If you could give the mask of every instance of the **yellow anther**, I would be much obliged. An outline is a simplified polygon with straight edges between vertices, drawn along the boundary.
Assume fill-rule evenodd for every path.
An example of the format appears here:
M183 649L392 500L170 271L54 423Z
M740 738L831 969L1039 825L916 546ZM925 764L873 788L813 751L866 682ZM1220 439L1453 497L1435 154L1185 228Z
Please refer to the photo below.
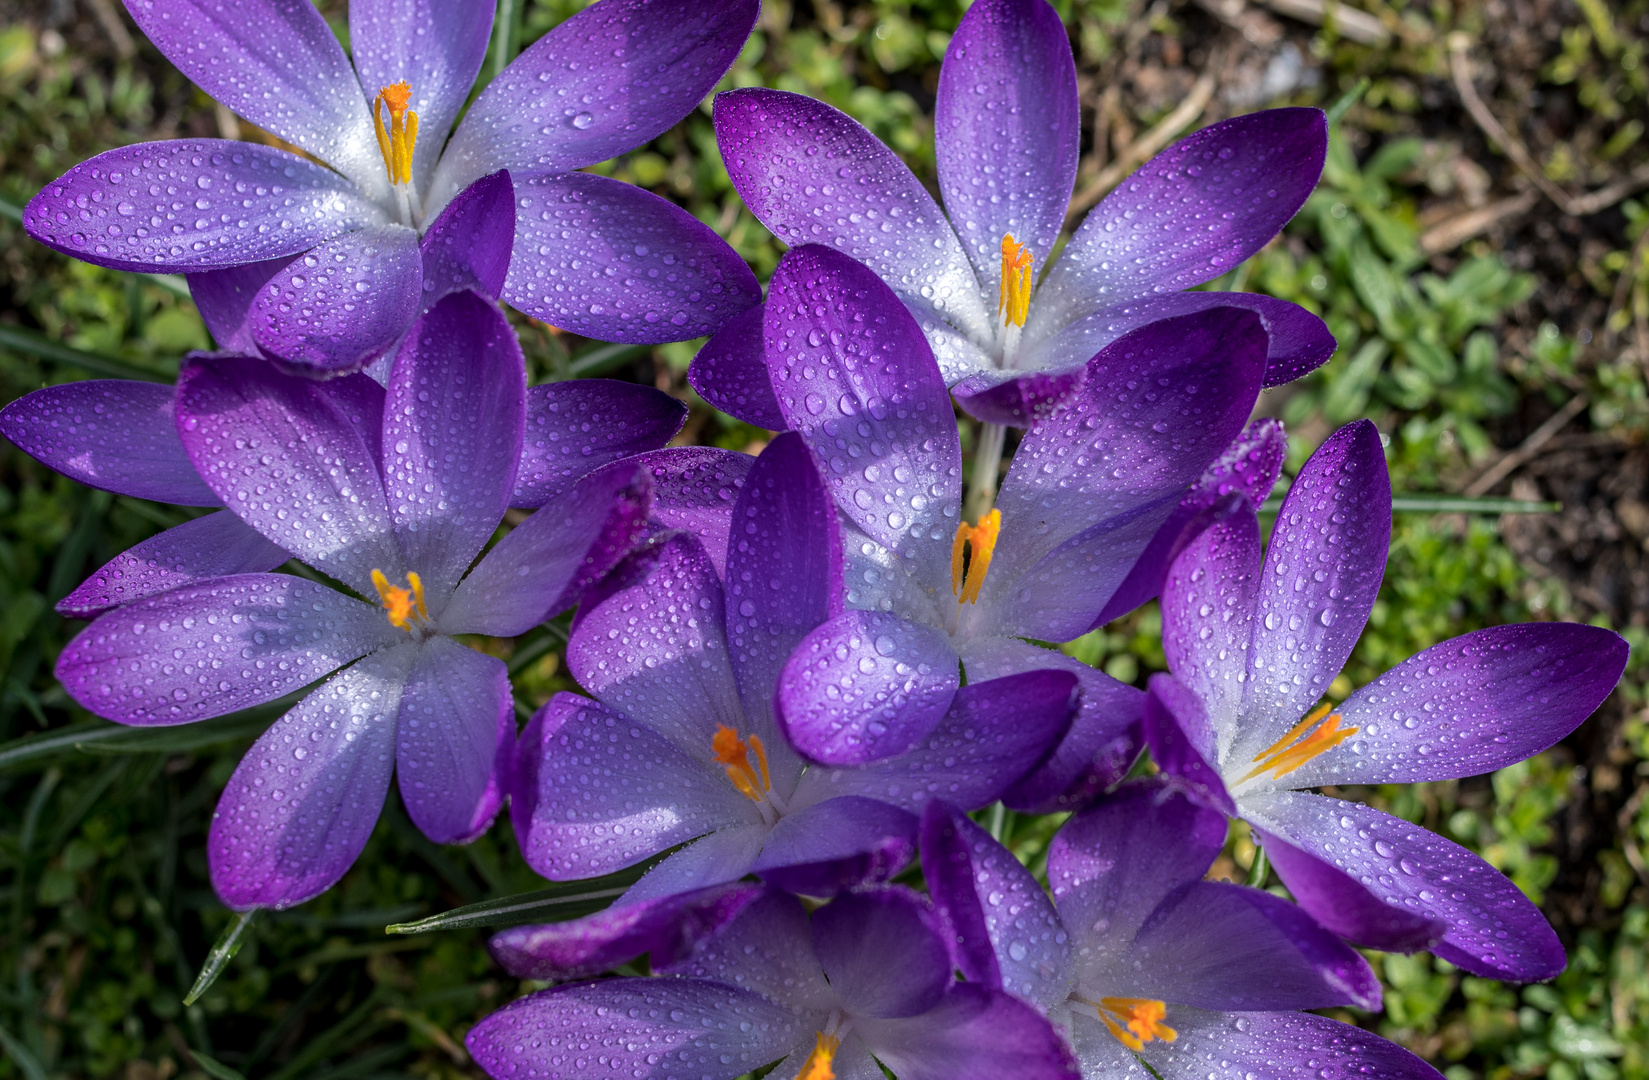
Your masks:
M392 586L381 570L375 569L371 572L371 579L380 596L383 607L391 624L400 629L409 631L413 629L413 624L424 625L429 621L421 578L415 571L407 574L408 588Z
M418 130L418 118L416 113L408 111L411 93L409 82L404 81L382 88L373 103L373 125L391 185L410 183L412 158ZM380 116L380 106L387 107L389 118L387 126Z
M1161 1023L1166 1015L1166 1004L1160 1000L1117 997L1103 997L1098 1004L1097 1011L1099 1017L1114 1037L1130 1050L1140 1051L1145 1043L1156 1040L1172 1043L1178 1038L1176 1030Z
M1010 234L1004 234L1001 245L1001 278L999 298L999 314L1007 324L1023 327L1027 319L1032 287L1032 275L1033 253Z
M1267 772L1272 772L1274 778L1281 778L1360 731L1357 727L1339 728L1340 716L1330 712L1332 705L1325 703L1315 709L1279 739L1254 757L1255 767L1238 780L1239 784Z
M959 525L954 537L951 563L953 592L961 603L976 603L988 571L1000 530L1001 515L999 510L993 509L974 526L964 522ZM971 545L971 558L967 561L964 575L964 550Z
M762 741L756 734L750 735L747 742L739 738L736 730L720 724L712 739L712 751L716 761L725 767L729 779L739 791L754 802L763 802L765 793L771 790L768 763ZM753 749L760 770L750 764L749 753Z
M820 1032L817 1035L816 1044L795 1080L834 1080L833 1059L840 1046L840 1038Z

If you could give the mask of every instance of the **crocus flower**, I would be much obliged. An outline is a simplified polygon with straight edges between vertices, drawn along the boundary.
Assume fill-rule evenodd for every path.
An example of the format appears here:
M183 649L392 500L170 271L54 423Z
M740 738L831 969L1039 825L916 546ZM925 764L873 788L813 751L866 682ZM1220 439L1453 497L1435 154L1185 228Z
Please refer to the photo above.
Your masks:
M292 0L128 0L133 20L184 75L228 108L304 151L307 157L251 143L198 138L141 144L107 151L47 185L25 210L24 227L38 240L77 258L118 269L186 273L221 345L239 326L269 356L324 371L350 371L389 349L445 283L447 257L426 243L460 193L480 178L508 169L513 179L513 257L490 265L512 307L581 334L613 341L662 342L702 336L761 297L752 273L726 244L689 214L645 190L575 170L642 145L687 115L721 78L743 45L758 13L756 0L602 0L545 35L488 84L447 139L486 53L495 6L490 0L408 5L400 0L357 0L349 9L353 66L313 5Z
M971 682L1051 666L1070 670L1081 679L1084 707L1072 734L1045 768L1010 794L1017 806L1037 806L1062 794L1100 759L1100 784L1121 778L1138 747L1126 733L1137 718L1139 692L1069 657L1024 641L1065 642L1089 631L1142 552L1191 486L1238 434L1258 394L1266 340L1257 315L1221 307L1152 324L1114 343L1091 361L1088 380L1057 413L1025 434L992 512L975 525L961 520L961 456L953 408L921 330L891 289L864 266L830 248L808 245L789 252L771 280L764 349L785 426L801 432L823 465L844 529L846 607L802 641L779 685L778 705L787 733L805 756L844 766L892 757L919 741L949 709L963 666Z
M898 871L914 854L918 811L933 796L972 808L990 803L1041 760L1070 725L1077 680L1063 671L1041 671L973 684L958 693L942 721L911 752L875 766L853 769L805 768L774 724L771 706L780 672L795 643L839 605L841 568L833 506L802 438L789 432L774 439L753 467L734 503L723 581L695 536L680 532L631 557L585 598L566 651L567 668L595 698L559 693L536 714L520 739L510 791L512 820L529 866L556 881L611 873L692 840L653 868L620 899L618 907L657 902L668 912L678 895L756 874L779 887L820 896ZM507 947L562 968L584 968L580 950L605 940L599 926L628 934L636 927L603 915L581 924L547 928Z
M1355 943L1392 952L1423 948L1477 975L1512 980L1549 979L1565 966L1562 946L1538 910L1511 882L1476 855L1415 825L1357 803L1302 791L1325 785L1406 783L1456 778L1500 769L1553 745L1595 710L1622 675L1629 648L1619 636L1601 628L1563 623L1500 626L1470 633L1422 651L1336 704L1317 705L1353 649L1375 600L1384 570L1391 527L1391 490L1375 425L1361 420L1336 432L1307 462L1282 505L1262 564L1258 525L1250 507L1208 528L1176 559L1163 593L1164 646L1171 674L1152 677L1144 728L1158 764L1207 805L1250 821L1279 875L1302 906L1325 926Z
M646 513L647 483L637 466L622 461L583 478L510 532L469 570L510 505L525 426L523 358L508 323L492 303L463 291L446 298L418 322L396 357L376 427L351 414L324 384L284 375L262 360L240 357L198 358L185 365L176 394L177 431L201 481L238 517L282 549L373 602L363 601L302 576L253 573L206 579L119 607L101 617L68 644L58 662L58 677L75 700L98 715L132 725L178 725L270 701L326 678L256 742L232 776L217 807L207 843L214 888L230 907L289 906L324 891L350 867L372 830L394 769L409 816L433 840L458 843L479 836L501 805L500 763L514 739L513 708L504 665L453 640L456 633L516 636L571 602L629 549Z
M1065 27L1046 0L981 0L968 9L947 49L939 80L934 142L944 211L898 157L854 120L821 102L792 93L752 87L720 94L713 109L718 143L732 183L757 218L790 246L815 243L834 247L873 268L911 310L964 409L984 420L1022 425L1075 388L1090 357L1110 342L1157 319L1229 304L1259 312L1270 333L1266 385L1296 379L1329 358L1336 344L1319 318L1293 304L1254 294L1183 292L1236 266L1268 242L1297 211L1317 183L1327 149L1324 113L1304 108L1270 110L1213 125L1168 148L1122 183L1088 215L1052 266L1048 264L1071 198L1080 147L1079 105L1073 57ZM707 345L693 371L696 388L717 406L769 427L776 410L760 388L756 314L743 315Z
M881 888L842 895L809 915L796 898L773 890L748 904L664 977L608 979L562 985L517 1000L474 1026L465 1041L476 1062L497 1080L579 1080L596 1075L727 1080L777 1061L770 1075L783 1080L881 1080L881 1062L902 1080L1077 1080L1075 1063L1046 1018L1000 989L954 981L951 958L933 911L921 897L902 888Z
M1224 844L1224 817L1152 784L1127 786L1062 826L1049 851L1048 874L1054 902L1014 856L966 817L937 803L930 805L922 827L922 858L930 891L953 936L957 966L972 984L1007 990L1040 1009L1068 1038L1086 1079L1186 1080L1225 1077L1439 1080L1437 1072L1413 1054L1360 1028L1299 1010L1342 1006L1378 1009L1381 989L1366 961L1293 905L1258 889L1201 880Z

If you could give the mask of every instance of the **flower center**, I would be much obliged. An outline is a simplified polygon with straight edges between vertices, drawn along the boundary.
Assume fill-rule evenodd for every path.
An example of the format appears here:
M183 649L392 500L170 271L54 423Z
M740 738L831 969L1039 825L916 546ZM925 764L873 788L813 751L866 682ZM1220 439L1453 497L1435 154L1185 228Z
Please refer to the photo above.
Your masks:
M954 536L951 565L953 592L961 603L976 603L988 571L1000 529L1001 517L1000 510L993 509L976 524L960 523ZM971 547L970 557L964 562L964 551Z
M1033 254L1026 246L1017 242L1011 234L1004 234L1001 245L1001 279L999 297L999 314L1003 319L1003 325L1025 326L1032 289L1032 274Z
M712 738L712 752L715 760L725 768L729 780L738 791L756 804L764 820L771 826L785 810L783 802L772 790L768 762L763 743L759 736L752 734L745 740L741 740L735 730L725 725L720 725ZM757 764L752 765L749 754L753 750Z
M834 1080L833 1060L841 1041L840 1036L827 1034L821 1031L817 1033L816 1045L806 1060L797 1076L796 1080Z
M1361 728L1339 728L1340 715L1330 712L1332 704L1326 703L1315 709L1277 741L1254 757L1255 767L1237 781L1241 783L1270 771L1274 779L1280 778L1357 733Z
M373 124L391 186L410 185L413 152L418 132L418 115L409 111L410 85L406 80L383 88L373 102ZM382 119L381 108L387 108L389 119L386 125Z
M415 571L407 574L408 588L392 586L381 570L375 569L371 573L371 579L380 596L382 605L391 624L399 629L410 632L429 626L429 620L421 578Z
M1117 997L1102 997L1095 1007L1099 1018L1115 1038L1130 1050L1140 1051L1145 1043L1156 1040L1172 1043L1177 1039L1177 1031L1161 1023L1166 1015L1166 1004L1160 1000Z

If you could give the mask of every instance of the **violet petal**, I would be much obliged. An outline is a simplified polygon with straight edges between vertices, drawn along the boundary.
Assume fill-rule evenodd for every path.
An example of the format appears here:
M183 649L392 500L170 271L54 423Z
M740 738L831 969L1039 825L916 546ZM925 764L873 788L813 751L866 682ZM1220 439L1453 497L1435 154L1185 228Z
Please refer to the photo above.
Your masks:
M938 1005L926 1013L906 1019L862 1022L858 1034L901 1080L997 1080L1010 1076L1017 1080L1080 1080L1077 1063L1055 1028L1033 1007L1005 993L969 983L953 986Z
M1142 717L1142 732L1156 764L1199 803L1227 814L1235 814L1234 804L1218 769L1217 737L1203 701L1171 675L1159 673L1151 677Z
M711 406L745 422L774 431L784 430L787 426L772 386L764 356L763 330L765 306L755 305L734 316L715 332L693 358L687 376L691 386Z
M427 310L447 294L462 289L472 289L494 300L501 295L511 263L516 229L515 195L510 173L502 170L482 177L458 194L424 233L420 243L422 266L422 309Z
M665 529L683 529L699 536L718 574L724 574L732 506L755 460L751 455L709 447L690 446L666 448L638 455L635 460L652 482L654 494L651 519Z
M272 259L219 269L194 272L187 275L189 289L203 322L220 350L251 355L259 354L251 318L252 307L263 287L298 256L294 254Z
M788 892L817 897L831 897L850 887L888 880L906 866L915 855L917 820L910 812L876 799L847 795L793 810L778 820L751 869L765 881Z
M1247 672L1247 659L1253 635L1261 564L1259 525L1251 505L1244 503L1232 514L1208 527L1185 548L1171 566L1161 599L1163 648L1174 678L1200 702L1211 732L1230 740L1238 725ZM1216 755L1213 743L1198 747L1214 765Z
M538 385L527 389L525 436L510 505L534 509L564 492L581 477L616 460L662 448L679 431L689 412L678 399L650 387L610 379L586 378ZM655 517L669 489L655 474Z
M55 606L60 615L89 620L113 608L208 578L271 571L291 558L286 551L273 544L233 514L221 510L183 523L149 538L110 560Z
M844 894L813 913L810 927L820 966L844 1009L857 1018L891 1019L921 1015L937 1005L953 979L949 951L941 935L941 924L928 902L907 889L885 887Z
M468 648L443 635L427 639L408 675L397 718L396 765L400 793L409 817L431 839L439 843L467 843L485 832L503 802L499 757L511 748L515 734L514 706L504 662Z
M1164 1080L1189 1080L1206 1076L1213 1063L1237 1076L1310 1077L1320 1080L1361 1080L1373 1076L1395 1080L1439 1080L1440 1075L1432 1066L1399 1045L1352 1025L1314 1014L1294 1012L1257 1012L1234 1016L1175 1008L1167 1017L1179 1036L1172 1045L1158 1040L1146 1044L1140 1054Z

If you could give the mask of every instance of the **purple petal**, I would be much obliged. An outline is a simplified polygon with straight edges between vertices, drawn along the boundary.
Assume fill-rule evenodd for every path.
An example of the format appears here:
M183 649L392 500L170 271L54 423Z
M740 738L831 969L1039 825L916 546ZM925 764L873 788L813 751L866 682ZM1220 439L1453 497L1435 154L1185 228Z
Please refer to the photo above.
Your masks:
M219 800L209 831L207 851L214 890L230 908L289 907L327 890L352 865L371 834L383 804L395 758L395 716L405 679L418 650L407 644L371 655L315 690L260 737L240 763Z
M1161 598L1163 648L1174 678L1200 703L1213 737L1196 748L1212 764L1217 763L1217 735L1232 736L1239 720L1247 672L1247 661L1253 636L1261 560L1259 525L1251 505L1244 502L1233 513L1212 525L1193 540L1172 564Z
M939 630L883 612L846 611L819 626L801 641L781 672L775 703L780 724L791 742L802 755L827 765L860 765L889 758L912 749L936 727L950 707L960 682L957 656L947 636Z
M1011 378L1004 378L1004 373L984 372L969 377L951 387L957 402L969 415L986 422L1019 427L1031 427L1049 418L1058 408L1081 388L1087 377L1085 362L1070 369L1055 373L1033 372Z
M208 330L220 350L249 355L259 354L250 317L252 306L265 285L296 258L296 254L234 267L189 273L187 279L191 295Z
M439 205L481 174L501 168L567 171L600 162L643 145L684 118L719 82L743 47L759 14L756 0L601 0L545 34L495 78L472 106L446 150L430 188L432 205Z
M652 518L664 528L685 530L698 535L719 575L724 573L732 506L755 460L751 455L708 447L673 447L638 455L636 461L652 480L654 495Z
M641 537L650 502L647 476L636 463L621 460L588 475L544 505L492 547L460 585L440 618L444 632L516 636L577 602L585 590L620 561Z
M732 317L700 349L689 366L688 382L710 406L755 426L777 431L787 427L769 377L764 355L763 331L765 306L756 305Z
M370 571L380 568L393 581L405 577L379 473L366 437L338 401L311 380L284 375L263 360L223 357L191 359L180 372L176 410L178 435L201 477L232 511L272 541L366 596L375 596Z
M1094 309L1195 286L1231 269L1266 244L1299 209L1318 181L1327 148L1326 119L1319 109L1293 108L1262 111L1216 123L1175 143L1131 175L1090 212L1037 291L1025 330L1026 339L1039 340Z
M469 649L447 637L437 636L426 641L407 678L397 720L396 758L399 789L409 817L429 838L439 843L467 843L484 833L502 804L501 761L513 744L515 733L514 707L504 662Z
M1045 265L1064 221L1076 173L1080 139L1080 118L1075 66L1068 34L1057 12L1043 0L987 0L968 9L950 42L940 71L935 116L935 145L940 189L947 211L982 283L999 283L1003 236L1010 233Z
M370 100L384 87L404 81L411 86L410 111L416 112L423 137L414 146L412 169L414 190L429 192L431 175L453 123L466 100L487 52L495 8L488 0L458 0L454 2L387 0L353 0L348 9L351 52L364 95Z
M1378 1011L1382 988L1366 960L1294 905L1258 889L1216 882L1195 882L1157 908L1140 931L1108 990L1119 996L1141 997L1219 1011L1325 1008L1340 1005Z
M1031 431L1022 442L996 502L1004 523L995 558L1007 566L1024 568L1019 576L1001 572L986 579L980 602L1003 604L1003 629L1011 635L1066 642L1088 631L1185 491L1240 433L1258 394L1265 339L1257 317L1246 311L1220 308L1151 325L1115 343L1090 362L1087 383L1054 417Z
M193 583L113 610L92 623L66 646L57 660L57 677L75 700L99 716L133 725L172 725L221 715L291 693L365 654L406 640L376 609L325 586L287 575L248 574Z
M1162 1078L1214 1075L1319 1078L1323 1080L1363 1080L1370 1076L1386 1080L1439 1080L1440 1074L1423 1060L1398 1045L1348 1023L1313 1014L1293 1012L1262 1012L1225 1015L1188 1009L1172 1009L1167 1018L1179 1036L1173 1044L1156 1041L1144 1045L1141 1055Z
M781 1057L805 1041L810 1044L824 1014L797 1013L754 992L707 980L623 978L565 985L516 1000L475 1024L464 1041L475 1062L496 1080L586 1080L594 1067L617 1076L690 1076L697 1080L730 1080Z
M386 494L398 542L408 566L417 568L429 595L445 598L496 530L510 504L516 468L522 454L526 385L525 362L514 331L496 305L469 290L447 296L416 323L394 359L384 407L383 443L389 451L384 470Z
M717 141L730 179L753 215L788 245L826 244L865 264L883 280L899 287L899 299L910 307L925 331L947 331L985 342L993 340L995 319L959 240L932 197L901 160L858 122L828 105L803 95L759 87L721 93L713 102ZM953 357L941 354L942 367Z
M765 327L765 350L774 389L788 425L802 433L819 458L840 509L872 538L910 561L932 593L949 590L950 549L960 503L960 446L949 396L918 327L893 292L865 267L829 248L812 245L788 252L772 278Z
M1154 761L1163 772L1173 777L1174 784L1201 804L1228 814L1235 814L1234 804L1218 769L1216 734L1203 701L1172 676L1159 673L1151 677L1142 717L1142 731Z
M522 735L517 753L528 765L515 769L512 815L522 852L531 867L550 880L572 880L609 873L724 826L759 822L754 805L734 788L719 767L689 754L657 732L601 704L573 694L560 693L538 711Z
M1045 1009L1068 996L1075 977L1070 939L1050 900L1028 870L997 841L955 808L934 800L928 804L921 825L922 868L935 904L955 936L957 965L969 981L1001 989Z
M385 388L363 372L329 378L318 384L322 391L342 413L347 421L359 431L377 468L382 471L383 463L382 446L383 418L386 395Z
M882 801L849 795L790 810L775 826L750 870L768 883L789 892L816 897L831 897L850 887L887 880L904 868L916 854L917 820L911 813Z
M1280 421L1269 418L1254 419L1201 477L1162 526L1097 620L1101 625L1131 611L1158 594L1174 560L1202 530L1231 511L1231 496L1240 493L1256 507L1263 503L1274 486L1287 452L1286 434Z
M901 1080L1034 1080L1079 1080L1078 1066L1060 1035L1035 1008L1000 991L969 984L955 985L935 1008L919 1016L889 1021L864 1021L858 1034Z
M728 320L761 300L760 288L751 270L724 240L688 212L646 190L590 173L515 173L518 204L515 248L502 298L518 310L572 332L613 342L653 343L685 340L715 332Z
M385 167L370 126L371 120L359 81L331 29L313 6L300 0L245 0L229 8L212 0L128 0L127 9L141 30L190 81L235 113L333 166L375 198L388 193Z
M1340 429L1319 447L1299 473L1277 516L1261 574L1243 712L1251 718L1229 757L1244 761L1277 739L1323 695L1350 655L1371 611L1384 572L1392 523L1390 483L1379 434L1373 423L1363 419Z
M1541 623L1487 628L1451 639L1413 656L1359 690L1334 711L1359 733L1335 752L1320 754L1289 776L1290 787L1414 782L1484 774L1511 765L1550 747L1585 720L1612 691L1624 669L1630 648L1612 631L1580 624Z
M818 962L806 910L795 896L769 888L713 934L701 940L690 955L673 964L655 969L664 974L719 981L753 991L800 1010L820 1009L819 1020L834 1006ZM809 1049L813 1041L809 1033Z
M851 769L809 769L792 802L850 794L870 797L920 813L931 799L941 798L968 811L991 804L1046 759L1070 728L1079 698L1077 676L1067 671L1035 670L982 681L977 676L956 692L949 710L933 730L904 755Z
M563 492L583 476L622 457L660 449L679 431L689 412L680 401L654 388L608 379L590 378L533 386L527 390L525 438L510 505L537 508ZM655 475L655 516L668 487Z
M291 556L229 512L217 512L183 523L138 544L108 562L56 605L56 610L67 617L90 619L116 607L207 578L271 571L285 562Z
M695 892L641 903L616 905L582 918L559 923L513 927L494 935L487 946L494 959L510 973L523 978L562 980L593 977L650 952L661 965L689 954L697 941L722 926L763 893L759 887L747 884L715 885Z
M631 556L588 596L578 612L566 651L567 669L585 690L609 708L648 726L701 761L712 762L711 740L720 725L730 727L743 736L748 730L731 661L723 616L723 588L696 537L679 533L662 543Z
M509 172L502 170L476 180L448 204L421 239L423 305L426 310L447 294L461 289L473 289L494 300L501 295L511 262L516 226L514 187Z
M811 924L814 946L821 967L842 1007L857 1019L889 1019L921 1015L938 1004L952 980L951 961L938 918L925 899L905 888L883 887L842 895L813 913Z
M396 223L348 232L307 251L273 276L257 295L247 316L257 345L266 354L302 370L324 375L357 370L394 346L418 315L422 299L421 262L417 232Z
M1294 791L1244 797L1240 811L1262 829L1349 874L1385 903L1446 921L1447 931L1433 953L1481 977L1534 982L1554 977L1566 966L1565 953L1554 932L1534 904L1504 876L1477 855L1422 828L1358 804ZM1329 928L1349 937L1336 923L1335 912L1324 912L1295 893L1304 907ZM1388 946L1352 937L1352 941L1381 949ZM1280 874L1287 874L1286 864L1274 860Z
M616 903L624 905L665 898L738 881L748 875L770 832L768 825L747 823L726 826L690 842L651 867Z
M0 414L0 433L42 464L87 486L155 501L194 506L220 506L222 502L200 477L178 438L174 415L174 388L165 385L131 380L90 380L45 387L8 404Z

